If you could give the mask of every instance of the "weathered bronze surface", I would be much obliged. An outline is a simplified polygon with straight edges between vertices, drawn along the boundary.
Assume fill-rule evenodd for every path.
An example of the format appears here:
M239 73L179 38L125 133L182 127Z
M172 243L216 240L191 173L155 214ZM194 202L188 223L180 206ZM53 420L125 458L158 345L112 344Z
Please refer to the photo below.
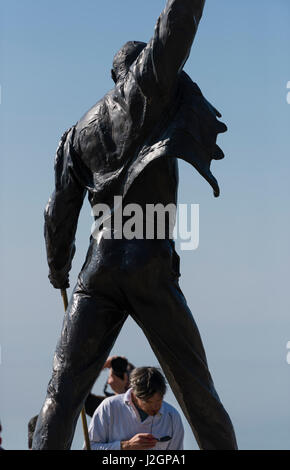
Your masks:
M219 195L218 183L210 171L211 160L223 158L223 153L216 143L217 134L226 131L226 126L216 118L222 116L203 96L199 88L183 70L202 15L205 0L169 0L157 22L153 37L148 43L128 42L115 56L112 73L116 86L63 135L56 154L55 167L55 190L45 210L45 234L50 280L54 287L63 289L69 286L69 273L75 249L75 234L80 210L87 192L91 205L105 203L112 207L114 195L122 196L125 203L177 203L178 157L188 162L211 184L215 196ZM231 421L220 400L213 384L199 332L179 285L180 265L174 242L168 235L164 240L91 238L89 250L67 309L60 339L55 353L52 379L49 384L46 398L37 423L33 444L33 449L70 449L79 413L128 315L131 315L144 332L190 425L201 449L236 449L237 445Z

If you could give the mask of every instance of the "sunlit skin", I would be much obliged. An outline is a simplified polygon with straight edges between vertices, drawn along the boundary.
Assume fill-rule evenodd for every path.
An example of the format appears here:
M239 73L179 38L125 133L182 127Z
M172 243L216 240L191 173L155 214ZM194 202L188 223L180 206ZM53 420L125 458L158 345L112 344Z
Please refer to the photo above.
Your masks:
M135 396L134 392L132 392L132 397L133 403L137 405L140 409L149 415L152 416L156 415L159 411L162 405L163 400L163 396L159 393L155 393L154 395L149 398L145 400L140 399Z

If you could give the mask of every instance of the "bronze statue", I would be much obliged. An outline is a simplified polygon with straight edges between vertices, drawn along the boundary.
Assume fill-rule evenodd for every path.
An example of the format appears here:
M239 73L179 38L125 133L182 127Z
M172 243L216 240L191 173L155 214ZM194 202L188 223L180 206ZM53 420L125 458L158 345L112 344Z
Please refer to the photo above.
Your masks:
M55 166L55 190L45 210L45 233L50 281L56 289L63 289L69 286L69 273L75 250L75 234L79 215L86 192L92 207L104 202L113 210L114 196L122 196L123 204L136 203L144 207L147 203L177 204L178 157L188 162L211 184L215 197L219 195L218 183L210 171L211 159L223 159L223 153L216 143L217 134L226 131L226 126L216 118L222 116L203 96L199 88L183 70L202 15L205 0L168 0L165 8L158 19L152 39L148 43L128 42L116 55L113 62L112 77L116 85L68 131L63 135L56 153ZM79 413L128 315L132 317L143 330L190 425L200 449L238 449L231 421L220 400L211 377L199 332L179 285L179 258L169 230L164 238L125 239L118 237L106 238L101 231L98 238L91 236L87 256L80 273L67 310L60 339L55 353L52 378L48 386L47 396L39 416L33 442L33 449L70 449Z

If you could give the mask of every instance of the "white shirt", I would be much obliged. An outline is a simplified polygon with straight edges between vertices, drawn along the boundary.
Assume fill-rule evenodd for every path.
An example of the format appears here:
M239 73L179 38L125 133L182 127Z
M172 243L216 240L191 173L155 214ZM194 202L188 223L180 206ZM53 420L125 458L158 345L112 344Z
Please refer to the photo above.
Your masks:
M92 450L121 450L121 441L129 440L138 433L149 433L158 438L166 436L170 436L171 440L164 442L157 442L155 446L152 450L183 450L183 445L184 431L181 419L177 410L172 406L164 401L157 415L153 416L149 416L142 422L140 416L132 400L131 395L131 388L125 394L121 394L110 397L103 400L96 410L89 425L89 436Z

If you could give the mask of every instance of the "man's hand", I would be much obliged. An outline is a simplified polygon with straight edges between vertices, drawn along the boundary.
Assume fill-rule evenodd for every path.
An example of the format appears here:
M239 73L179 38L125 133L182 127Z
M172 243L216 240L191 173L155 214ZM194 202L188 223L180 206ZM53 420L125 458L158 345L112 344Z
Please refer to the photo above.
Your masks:
M113 370L111 366L112 360L120 356L114 356L110 356L106 361L103 367L103 369L107 369L106 368L110 369L109 376L107 382L115 393L118 394L124 393L127 391L129 384L129 377L127 373L124 373L124 379L122 379L116 376L113 372ZM123 355L122 358L126 359Z
M139 433L132 437L130 440L121 442L121 450L144 450L149 449L155 447L156 443L158 442L156 438L151 434L145 433Z
M115 375L112 369L110 369L109 377L108 378L107 382L115 393L118 394L124 393L127 391L129 384L129 377L127 373L124 373L124 379L122 379Z
M119 356L115 355L113 356L109 356L106 361L103 367L103 369L110 368L111 368L111 364L112 360L118 357Z

